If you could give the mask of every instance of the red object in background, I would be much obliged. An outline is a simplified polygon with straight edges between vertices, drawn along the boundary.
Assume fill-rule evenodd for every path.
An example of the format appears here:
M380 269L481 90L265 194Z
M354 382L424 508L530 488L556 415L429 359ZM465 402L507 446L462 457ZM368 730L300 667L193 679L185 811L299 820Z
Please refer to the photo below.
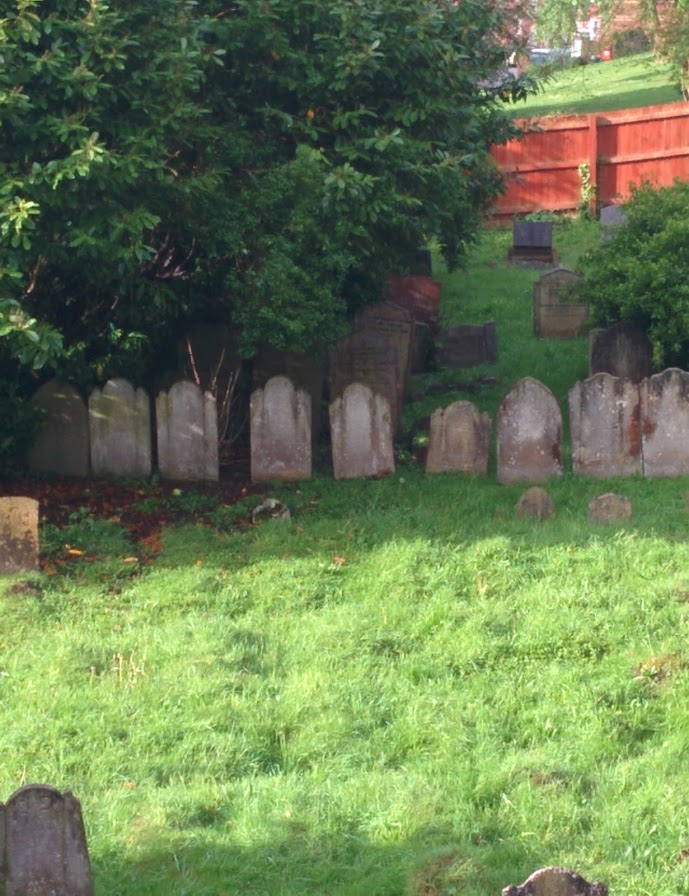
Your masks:
M605 48L601 50L600 57L602 61L611 61L613 53L611 48Z

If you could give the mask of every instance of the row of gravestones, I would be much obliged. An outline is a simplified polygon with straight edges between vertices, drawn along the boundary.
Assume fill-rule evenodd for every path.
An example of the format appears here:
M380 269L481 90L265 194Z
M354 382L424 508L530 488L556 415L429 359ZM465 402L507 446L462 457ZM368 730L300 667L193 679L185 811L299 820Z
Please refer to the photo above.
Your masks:
M689 373L672 368L636 383L602 372L574 385L568 394L573 473L599 478L642 474L648 478L689 475ZM497 475L499 483L540 482L563 474L562 415L558 402L550 390L535 378L527 377L520 380L499 405L496 423ZM284 377L275 377L251 396L251 470L254 481L299 479L311 476L310 398ZM329 406L333 468L336 479L385 475L394 472L393 425L388 399L360 383L353 383ZM426 468L427 473L449 472L487 474L492 420L469 401L459 401L435 412L431 418Z
M87 842L80 803L70 791L61 792L47 785L31 784L16 790L5 804L0 804L0 892L6 896L93 896L94 892ZM549 867L537 870L520 886L511 884L503 889L502 896L607 896L607 888L600 882L588 882L576 872L568 868Z

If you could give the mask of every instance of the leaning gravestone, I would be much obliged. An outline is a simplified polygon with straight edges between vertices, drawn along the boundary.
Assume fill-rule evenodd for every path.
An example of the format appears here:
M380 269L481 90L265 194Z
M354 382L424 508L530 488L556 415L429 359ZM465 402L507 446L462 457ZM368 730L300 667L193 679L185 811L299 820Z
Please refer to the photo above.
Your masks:
M264 388L252 391L250 410L251 475L252 481L264 481L277 480L288 481L310 478L312 469L311 399L307 393L295 387L286 376L277 376L268 380Z
M4 805L0 805L0 892L6 896L94 896L87 845L80 804L68 790L63 793L47 785L30 785L17 790Z
M160 392L156 398L156 413L158 456L158 466L161 477L168 479L196 481L218 481L219 475L217 414L215 400L209 392L203 392L196 384L189 381L179 381L167 392Z
M39 508L38 501L25 497L1 497L0 502L0 573L14 573L22 571L32 571L38 569L38 512Z
M533 287L533 314L534 332L536 336L550 338L574 338L582 333L588 321L589 312L587 304L565 301L568 292L580 281L580 277L572 270L561 267L542 275Z
M546 867L535 872L520 886L510 884L502 890L502 896L607 896L607 888L603 883L596 881L590 883L573 870L560 867Z
M630 324L621 322L604 329L592 331L590 339L589 371L590 375L602 372L628 379L636 383L652 374L652 349L649 339L641 329Z
M562 451L562 422L560 409L554 396L541 382L530 377L522 378L500 404L497 415L497 467L498 481L502 483L525 482L542 482L553 476L561 476L563 472Z
M467 324L441 330L438 338L437 361L440 366L465 368L484 363L490 363L498 360L497 334L495 321L488 321L482 325L473 325Z
M473 403L465 401L458 401L443 409L437 409L431 417L429 441L426 465L426 473L466 473L487 474L488 456L491 422L487 414L479 412Z
M407 392L410 373L411 355L412 320L410 312L402 307L389 302L382 302L369 305L356 315L354 322L354 330L385 342L389 342L394 345L397 362L398 403L401 411Z
M149 396L143 388L136 389L125 379L117 378L108 381L102 389L96 387L89 398L89 420L91 451L91 468L94 475L143 477L151 474L151 422Z
M614 377L606 373L600 373L584 381L576 383L569 392L569 411L573 470L574 474L600 478L635 475L642 472L642 465L639 388L629 380Z
M89 417L86 403L74 387L55 378L41 386L31 401L45 413L45 422L35 442L28 453L27 461L29 468L37 472L52 473L65 476L85 477L89 475Z
M395 471L394 457L391 414L388 400L382 395L373 393L369 387L361 383L352 383L345 390L342 396L335 399L330 405L331 442L334 475L336 479L386 475Z
M642 381L639 388L640 394L643 468L644 476L651 478L684 476L689 474L689 373L675 368L671 368Z

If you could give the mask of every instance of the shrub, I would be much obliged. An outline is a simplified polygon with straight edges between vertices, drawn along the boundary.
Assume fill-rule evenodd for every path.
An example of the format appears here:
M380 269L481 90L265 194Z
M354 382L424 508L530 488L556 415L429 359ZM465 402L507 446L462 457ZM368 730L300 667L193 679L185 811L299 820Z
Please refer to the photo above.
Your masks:
M670 366L689 367L689 216L689 184L676 182L674 186L656 189L647 183L633 189L631 199L625 206L629 224L620 228L613 238L585 256L579 266L583 279L579 297L590 305L593 324L604 326L620 321L635 324L647 332L653 346L654 362L658 368Z
M634 28L613 34L611 42L613 53L615 57L624 57L646 52L651 49L651 42L646 31L640 28Z

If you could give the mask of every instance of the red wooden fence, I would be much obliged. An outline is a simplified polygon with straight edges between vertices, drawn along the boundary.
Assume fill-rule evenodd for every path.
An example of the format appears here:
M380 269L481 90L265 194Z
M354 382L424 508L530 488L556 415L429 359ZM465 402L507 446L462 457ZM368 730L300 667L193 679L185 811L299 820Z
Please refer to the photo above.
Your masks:
M597 189L590 208L621 202L628 198L630 184L638 185L647 180L655 186L671 185L676 178L689 181L689 103L679 103L587 115L560 116L520 121L525 130L523 138L493 148L493 156L504 176L507 188L492 212L497 222L516 215L540 211L573 212L579 207L582 195L582 180L578 166L588 164L591 184Z

